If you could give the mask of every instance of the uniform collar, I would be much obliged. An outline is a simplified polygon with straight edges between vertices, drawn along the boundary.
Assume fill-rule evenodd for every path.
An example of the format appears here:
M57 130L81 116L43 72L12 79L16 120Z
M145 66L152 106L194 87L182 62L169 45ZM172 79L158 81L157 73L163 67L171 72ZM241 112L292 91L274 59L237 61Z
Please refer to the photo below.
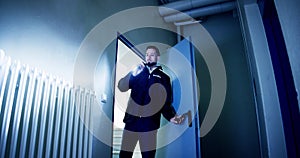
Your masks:
M151 67L146 66L150 74L155 70L157 69L162 70L162 67L157 63L156 65L152 67L152 69L149 68Z

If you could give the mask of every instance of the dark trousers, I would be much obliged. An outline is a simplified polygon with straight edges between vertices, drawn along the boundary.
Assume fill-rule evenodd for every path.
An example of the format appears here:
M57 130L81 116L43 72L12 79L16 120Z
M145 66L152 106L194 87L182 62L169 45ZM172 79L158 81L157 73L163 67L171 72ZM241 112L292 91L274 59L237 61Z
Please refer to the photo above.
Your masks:
M121 149L119 157L122 158L131 158L133 154L134 149L138 141L140 146L141 152L143 158L155 158L156 148L156 142L157 134L157 130L152 131L148 132L134 132L124 129L123 134Z

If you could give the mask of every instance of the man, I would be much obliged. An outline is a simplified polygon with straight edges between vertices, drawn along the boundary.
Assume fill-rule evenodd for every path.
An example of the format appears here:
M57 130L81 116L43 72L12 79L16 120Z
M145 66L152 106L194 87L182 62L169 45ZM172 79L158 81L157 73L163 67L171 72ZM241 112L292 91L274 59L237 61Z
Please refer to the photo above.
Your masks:
M174 107L171 105L172 101L172 90L169 76L162 71L162 67L157 64L160 57L160 53L157 47L153 46L148 46L146 49L145 63L139 65L118 82L118 87L123 93L131 88L131 92L126 111L123 121L125 125L121 147L120 158L132 157L134 149L138 140L143 158L154 158L156 151L156 142L157 130L160 126L160 122L161 114L169 121L175 124L179 124L183 122L184 117L176 114Z

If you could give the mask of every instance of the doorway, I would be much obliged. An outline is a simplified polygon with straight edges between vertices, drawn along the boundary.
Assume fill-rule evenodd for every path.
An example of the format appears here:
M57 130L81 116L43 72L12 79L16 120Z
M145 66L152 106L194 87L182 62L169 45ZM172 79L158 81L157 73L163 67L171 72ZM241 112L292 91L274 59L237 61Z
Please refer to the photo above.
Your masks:
M122 135L125 124L124 125L123 120L125 113L126 109L128 100L130 95L130 90L126 92L121 92L117 87L118 81L134 68L135 66L143 61L143 55L126 39L122 35L118 35L117 42L116 55L117 53L116 59L116 63L115 86L115 90L113 118L113 144L112 157L115 158L119 157L120 148L121 148ZM138 142L133 155L134 158L140 158L141 156L139 147Z
M173 100L172 104L178 114L189 114L183 123L179 125L176 125L168 121L163 117L161 117L161 126L158 132L156 157L194 157L199 158L200 156L199 132L197 108L198 96L195 90L197 86L195 82L195 75L192 70L194 69L194 52L191 44L188 39L184 39L172 47L162 54L159 62L165 72L170 76L173 94ZM120 92L117 87L118 81L137 65L143 61L144 55L122 35L118 35L117 42L117 48L115 76L115 83L113 120L114 124L113 129L113 158L118 156L120 151L122 136L124 125L122 120L124 116L130 92ZM138 144L137 142L133 157L141 157Z

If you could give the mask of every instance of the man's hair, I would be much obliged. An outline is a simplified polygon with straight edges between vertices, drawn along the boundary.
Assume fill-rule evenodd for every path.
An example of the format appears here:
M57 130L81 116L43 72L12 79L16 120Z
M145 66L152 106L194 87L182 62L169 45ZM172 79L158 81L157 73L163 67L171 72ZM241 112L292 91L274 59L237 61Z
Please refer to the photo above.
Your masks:
M160 55L159 49L155 46L151 45L147 47L146 50L147 51L149 49L154 49L157 55L157 56L161 56Z

